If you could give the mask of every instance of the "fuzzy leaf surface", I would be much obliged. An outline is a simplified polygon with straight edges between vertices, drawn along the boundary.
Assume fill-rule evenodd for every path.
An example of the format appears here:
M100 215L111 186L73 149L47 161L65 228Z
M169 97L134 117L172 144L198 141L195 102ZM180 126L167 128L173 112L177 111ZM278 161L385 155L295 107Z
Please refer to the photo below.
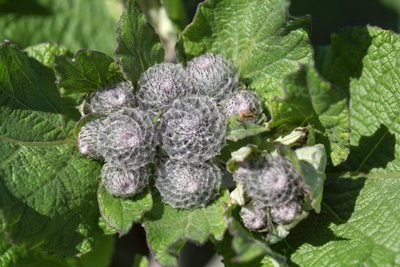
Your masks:
M80 114L75 108L72 100L61 98L54 83L55 79L53 71L6 42L0 45L0 204L3 220L3 227L10 238L17 243L33 247L39 246L45 250L66 256L86 253L90 250L98 232L98 210L96 200L96 191L99 180L100 164L81 156L76 148L76 142L71 132Z

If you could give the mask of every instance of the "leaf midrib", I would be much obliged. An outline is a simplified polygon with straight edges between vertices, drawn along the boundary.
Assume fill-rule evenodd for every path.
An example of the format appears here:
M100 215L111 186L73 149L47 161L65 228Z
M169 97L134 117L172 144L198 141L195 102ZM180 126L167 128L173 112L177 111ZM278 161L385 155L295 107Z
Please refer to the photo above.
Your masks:
M4 135L0 135L0 141L1 139L10 143L16 144L22 146L43 146L43 147L60 145L69 144L74 144L74 142L73 140L69 138L57 140L49 141L23 141L8 137Z

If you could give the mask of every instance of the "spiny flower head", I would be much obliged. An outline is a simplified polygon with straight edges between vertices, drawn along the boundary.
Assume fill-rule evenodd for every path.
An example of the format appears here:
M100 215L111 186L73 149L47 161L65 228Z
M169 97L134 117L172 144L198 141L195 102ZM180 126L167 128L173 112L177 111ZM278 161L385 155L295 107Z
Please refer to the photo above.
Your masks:
M246 191L249 197L258 203L259 206L271 207L279 205L283 205L289 202L303 194L303 184L302 179L291 161L280 155L276 155L268 154L252 160L246 161L241 163L237 171L234 175L234 179L238 182L245 185Z
M133 107L135 104L135 100L133 92L133 88L130 83L126 82L119 82L119 83L107 86L99 89L93 92L90 97L89 103L91 112L96 113L103 114L107 114L114 111L118 110L124 107Z
M239 214L241 218L243 223L247 229L254 231L256 231L267 227L267 217L266 213L264 209L259 209L252 206L244 206L246 207L242 207Z
M209 96L219 101L234 91L238 86L239 82L239 78L234 69L233 65L222 57L218 55L216 55L209 53L205 54L194 58L188 62L186 69L193 84L194 89L197 94Z
M90 158L97 159L101 159L102 157L99 152L98 143L98 138L99 130L103 127L103 123L102 119L96 119L86 123L80 130L80 131L78 135L78 148L81 154L82 154Z
M175 208L191 209L192 208L203 207L218 194L221 183L222 176L221 171L214 163L208 162L191 162L191 163L182 161L172 160L168 160L167 162L159 165L155 184L161 195L163 201Z
M259 118L263 111L262 106L262 100L255 92L246 90L237 91L232 93L229 97L222 102L222 113L228 118L235 115L242 119L242 120L255 122Z
M302 201L300 200L293 200L285 204L275 206L270 208L270 212L272 221L278 224L289 224L294 221L297 215L301 212L302 208Z
M163 63L161 64L157 64L151 67L143 73L138 82L139 87L137 95L138 104L141 109L155 112L167 109L170 104L177 98L184 95L190 94L192 90L192 86L184 69L180 64Z
M145 189L148 184L150 174L147 166L136 169L127 169L114 166L110 164L106 163L103 167L101 173L101 181L107 191L116 196L127 197L135 195L141 192Z
M161 135L163 148L171 158L176 159L190 161L205 161L217 155L224 144L226 131L226 124L224 118L220 113L215 102L210 97L203 97L191 96L175 100L168 111L163 115L161 125Z
M145 165L152 162L156 152L157 140L154 127L149 115L141 110L130 108L125 108L109 115L104 121L104 125L99 134L99 151L106 161L115 166L123 167L129 169L134 169Z

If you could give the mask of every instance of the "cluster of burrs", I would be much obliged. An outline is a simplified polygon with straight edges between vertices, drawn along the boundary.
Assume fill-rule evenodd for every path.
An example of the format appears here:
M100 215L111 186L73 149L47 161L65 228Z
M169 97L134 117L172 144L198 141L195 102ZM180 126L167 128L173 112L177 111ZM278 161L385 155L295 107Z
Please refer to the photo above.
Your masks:
M154 126L151 117L145 111L135 108L136 102L132 85L127 82L122 82L94 91L89 98L88 104L91 114L98 114L100 118L96 117L85 124L80 130L78 137L78 146L81 153L92 158L105 161L101 173L101 179L102 183L109 192L114 195L124 197L129 197L141 192L147 187L150 175L149 165L155 157L158 140Z
M151 173L148 165L157 157L155 184L164 202L176 208L191 208L202 207L215 198L221 185L222 173L213 160L225 144L227 123L229 117L242 114L253 114L245 117L254 120L262 114L261 100L254 92L240 89L239 78L231 63L220 56L212 54L204 54L188 62L186 68L179 64L165 63L154 65L144 72L139 80L136 95L133 87L125 81L96 91L88 98L91 112L104 115L104 118L93 119L81 128L78 138L80 152L88 156L106 161L101 174L103 184L108 191L117 196L132 196L144 190L148 184Z
M267 228L269 217L275 224L286 225L292 223L301 212L302 210L304 194L305 194L303 179L298 173L295 167L291 161L285 157L278 154L267 154L241 162L234 174L234 179L238 185L242 187L247 195L248 201L245 206L241 208L240 215L245 226L249 229L255 231Z

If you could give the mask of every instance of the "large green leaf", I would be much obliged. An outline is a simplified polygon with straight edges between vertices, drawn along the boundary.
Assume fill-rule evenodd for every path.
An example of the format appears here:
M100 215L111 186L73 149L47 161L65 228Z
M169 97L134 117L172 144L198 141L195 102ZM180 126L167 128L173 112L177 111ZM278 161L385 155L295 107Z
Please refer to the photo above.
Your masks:
M123 79L123 77L115 61L110 57L103 53L95 51L85 50L80 50L73 59L67 56L56 56L54 63L54 69L57 80L57 84L62 94L67 95L79 93L85 93L93 91L103 86L114 83Z
M351 112L351 150L348 160L340 166L330 171L325 188L321 215L311 217L293 229L285 243L280 244L280 249L286 252L292 262L302 266L400 266L400 231L399 216L400 208L398 204L400 200L400 119L399 115L400 97L399 87L400 81L400 36L392 32L370 27L349 29L339 34L333 36L331 49L328 55L325 70L331 79L344 90L349 89Z
M140 194L130 198L126 198L116 197L109 193L104 187L105 186L100 185L97 194L99 207L102 217L109 226L117 231L121 234L125 234L128 233L131 227L134 222L140 222L142 218L144 213L152 208L152 199L151 195L148 190Z
M94 267L92 266L101 267L108 267L111 261L114 249L115 237L113 236L105 236L96 243L94 250L80 258L74 257L63 257L56 255L51 255L44 252L39 249L28 250L23 247L13 244L6 239L4 233L0 231L0 266L5 267Z
M142 73L148 68L156 63L159 63L163 61L164 53L158 36L155 32L151 25L147 22L145 17L134 0L127 0L126 7L121 17L116 30L117 48L115 52L115 56L121 67L127 79L136 83Z
M285 76L299 68L299 63L312 63L312 52L307 33L302 27L307 27L309 20L305 18L299 20L288 17L287 12L288 1L284 0L257 0L253 1L241 0L207 0L200 5L193 22L186 29L183 33L183 48L188 59L207 52L219 54L231 60L239 72L242 81L263 96L268 107L274 96L282 95L282 81Z
M96 191L99 178L100 164L81 156L76 148L76 141L72 136L72 130L80 114L75 110L73 101L61 98L54 83L55 78L52 70L29 57L9 43L3 43L0 47L0 204L3 218L3 226L9 237L18 244L24 244L30 247L39 246L46 250L63 255L74 255L88 252L98 232L98 210L96 200Z
M7 2L0 7L0 29L2 29L0 36L0 40L7 38L17 43L23 47L49 41L62 44L74 51L84 48L96 49L111 54L115 46L114 33L114 29L116 21L110 13L115 9L118 9L118 4L114 7L106 6L105 0L88 1L86 0L32 0L28 1L22 0L12 0Z
M168 205L162 204L159 194L153 195L153 209L145 215L144 224L146 231L148 244L156 259L161 265L172 266L178 265L176 257L187 239L197 243L205 243L211 236L216 240L221 240L227 227L227 223L224 216L225 208L229 199L229 193L226 189L219 197L205 208L200 208L192 210L175 209Z
M306 126L310 123L316 130L317 143L324 143L334 165L337 165L345 160L349 153L350 140L349 125L349 111L345 94L320 78L316 70L311 67L303 66L300 70L287 76L284 81L285 91L284 100L273 102L271 127L280 125L281 124L297 126Z

